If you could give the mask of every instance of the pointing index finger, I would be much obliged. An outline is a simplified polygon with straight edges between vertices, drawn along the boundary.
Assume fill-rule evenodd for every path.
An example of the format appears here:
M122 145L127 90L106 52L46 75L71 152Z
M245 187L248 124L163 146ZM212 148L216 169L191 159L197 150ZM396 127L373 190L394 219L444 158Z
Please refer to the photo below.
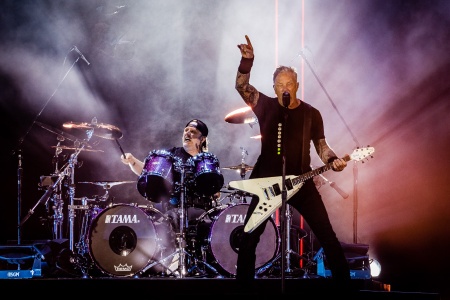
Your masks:
M248 36L249 35L245 35L245 37L247 41L248 46L253 49L252 44Z

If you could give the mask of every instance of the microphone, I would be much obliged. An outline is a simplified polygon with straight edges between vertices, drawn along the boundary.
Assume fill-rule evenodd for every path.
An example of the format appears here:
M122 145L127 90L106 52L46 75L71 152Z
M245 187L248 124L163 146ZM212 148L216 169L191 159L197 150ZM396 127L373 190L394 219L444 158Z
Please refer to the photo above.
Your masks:
M88 64L86 65L90 65L90 63L74 44L73 51L74 49L81 58L83 60Z
M284 92L282 98L283 102L283 106L286 108L288 108L288 107L290 103L290 96L289 92L285 91L287 92Z

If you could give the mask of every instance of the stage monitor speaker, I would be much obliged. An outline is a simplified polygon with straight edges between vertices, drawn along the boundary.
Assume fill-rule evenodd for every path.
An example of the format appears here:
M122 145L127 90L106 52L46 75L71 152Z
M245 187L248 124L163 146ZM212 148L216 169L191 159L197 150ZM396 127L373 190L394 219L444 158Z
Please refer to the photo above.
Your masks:
M35 245L8 245L4 246L0 246L0 278L4 279L7 278L25 278L42 277L42 263L43 257L38 250Z
M349 244L341 243L346 257L350 267L350 275L352 279L371 279L370 264L368 252L369 246L365 244ZM331 271L327 268L327 264L326 257L323 251L323 248L320 248L318 252L315 254L314 259L317 265L317 275L324 277L331 277Z
M67 239L57 239L53 240L33 241L27 241L20 244L15 244L10 241L5 245L0 245L0 278L28 278L41 277L45 275L48 275L56 269L58 257L59 257L60 253L69 247L69 243Z

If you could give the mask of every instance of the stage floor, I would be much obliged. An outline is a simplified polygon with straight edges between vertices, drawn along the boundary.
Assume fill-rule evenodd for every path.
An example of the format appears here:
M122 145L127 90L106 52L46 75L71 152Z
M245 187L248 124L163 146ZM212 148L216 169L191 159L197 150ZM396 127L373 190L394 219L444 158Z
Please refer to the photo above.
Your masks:
M351 295L342 294L331 287L329 279L280 278L256 279L253 287L245 290L238 285L235 279L229 278L93 278L31 278L29 279L0 279L0 286L5 290L16 291L20 294L31 292L36 295L49 295L57 291L62 295L99 297L103 296L126 297L142 295L141 297L160 297L164 299L179 299L183 297L208 297L204 299L215 299L230 296L240 299L277 299L288 297L292 299L304 299L312 297L319 299L326 297L349 296L344 299L388 299L435 300L442 299L439 294L433 293L386 291L382 290L383 284L369 280L353 280L355 290Z
M289 297L289 299L311 297L343 296L347 299L405 299L444 300L443 296L438 293L418 292L405 292L392 290L389 285L373 279L364 272L352 276L352 285L351 294L342 292L332 284L331 278L320 276L311 272L307 269L296 269L282 277L279 266L275 263L269 268L258 274L252 286L240 286L232 274L225 275L223 271L216 273L203 264L196 265L198 269L191 271L186 275L180 276L177 267L168 273L167 269L151 268L145 268L139 272L122 276L101 269L107 265L98 264L100 257L92 267L92 261L88 260L87 264L73 261L73 253L64 247L60 248L61 244L52 242L34 243L30 245L13 246L9 245L0 246L0 286L4 290L15 291L20 294L31 292L36 295L48 295L58 290L64 296L69 294L82 296L99 297L110 295L117 297L127 297L135 295L151 296L156 295L165 299L180 299L180 297L205 297L210 300L225 296L241 299L256 299L277 299Z

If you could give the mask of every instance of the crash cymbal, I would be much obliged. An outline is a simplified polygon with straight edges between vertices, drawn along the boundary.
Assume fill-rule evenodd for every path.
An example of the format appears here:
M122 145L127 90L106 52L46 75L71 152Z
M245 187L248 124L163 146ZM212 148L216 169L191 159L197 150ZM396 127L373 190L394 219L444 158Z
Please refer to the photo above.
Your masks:
M229 123L240 124L250 124L257 123L257 119L250 107L247 106L233 111L229 113L225 116L225 121Z
M36 121L35 123L42 128L48 130L48 131L60 136L61 136L71 141L75 141L74 142L79 139L78 138L74 136L64 132L56 128L54 128L50 126L40 122Z
M233 170L240 170L245 169L246 172L252 170L253 170L253 166L252 166L245 164L244 165L240 165L227 167L223 167L222 169Z
M80 148L64 146L51 146L51 148L59 148L63 150L79 150ZM86 148L81 148L81 151L96 152L105 152L102 150Z
M68 128L73 128L85 130L93 130L93 135L103 138L112 140L116 140L122 138L123 134L119 128L113 125L100 123L93 124L85 122L77 123L71 121L63 124L63 127Z
M90 184L101 186L104 188L109 188L113 186L128 183L136 183L136 181L97 181L93 182L79 182L77 183Z

